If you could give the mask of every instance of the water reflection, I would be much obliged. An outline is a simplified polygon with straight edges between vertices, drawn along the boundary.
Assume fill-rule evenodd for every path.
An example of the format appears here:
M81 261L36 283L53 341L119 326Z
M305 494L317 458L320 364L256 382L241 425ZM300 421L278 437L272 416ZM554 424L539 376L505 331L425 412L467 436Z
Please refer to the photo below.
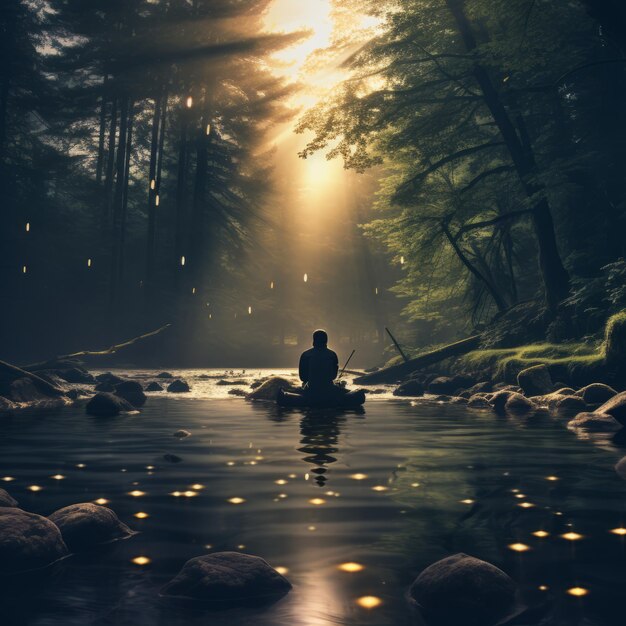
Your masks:
M341 417L335 413L328 413L312 411L303 416L300 421L301 446L298 451L305 453L304 461L314 466L310 471L314 476L314 480L321 487L325 486L327 479L328 466L338 461L335 455L339 452L338 444L342 426L345 421L345 417Z

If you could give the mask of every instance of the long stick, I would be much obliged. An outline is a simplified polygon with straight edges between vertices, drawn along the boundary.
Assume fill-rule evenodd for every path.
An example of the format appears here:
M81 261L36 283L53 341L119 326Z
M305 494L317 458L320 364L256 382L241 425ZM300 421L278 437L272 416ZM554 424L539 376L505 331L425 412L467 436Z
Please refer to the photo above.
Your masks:
M408 357L407 357L394 337L389 329L390 328L385 327L385 331L387 332L389 336L392 340L396 348L402 357L405 363L409 361Z
M338 380L341 378L348 365L356 350L353 350L342 369L337 379Z

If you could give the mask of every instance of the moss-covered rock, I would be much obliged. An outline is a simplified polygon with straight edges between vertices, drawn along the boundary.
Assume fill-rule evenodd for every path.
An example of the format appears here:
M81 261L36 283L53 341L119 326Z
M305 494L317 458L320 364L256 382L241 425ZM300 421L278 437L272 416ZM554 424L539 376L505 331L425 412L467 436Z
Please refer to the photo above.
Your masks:
M527 396L542 395L552 392L553 382L548 367L544 364L540 364L523 370L518 374L517 379L518 384Z
M623 311L610 317L606 324L605 333L604 352L607 363L611 366L616 366L621 369L626 368L626 311Z

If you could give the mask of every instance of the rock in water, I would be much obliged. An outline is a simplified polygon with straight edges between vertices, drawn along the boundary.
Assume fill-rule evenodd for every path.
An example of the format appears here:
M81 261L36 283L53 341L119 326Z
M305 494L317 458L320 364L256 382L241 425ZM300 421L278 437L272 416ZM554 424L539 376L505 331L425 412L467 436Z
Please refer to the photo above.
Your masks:
M414 397L423 396L425 391L424 384L418 380L411 379L399 385L393 392L393 396L410 397Z
M535 396L548 394L552 392L553 386L553 382L551 378L550 373L546 365L541 364L523 370L519 373L517 378L518 384L526 396Z
M47 399L50 397L38 389L34 383L30 378L23 377L12 381L9 386L8 397L14 402L23 403L30 402L34 402Z
M59 529L63 539L68 548L73 552L85 551L106 543L127 538L135 534L131 529L120 521L114 511L106 507L90 503L78 503L59 509L48 517Z
M576 417L568 422L567 427L572 430L581 430L591 432L617 432L623 427L614 418L607 414L603 414L595 412L583 412L576 415Z
M508 390L501 390L494 393L489 401L492 406L497 413L504 413L506 404L510 396L512 396L515 392Z
M18 502L5 490L0 488L0 507L18 507Z
M248 400L254 400L275 401L278 392L281 388L286 391L294 392L299 391L287 379L275 376L270 378L257 388L246 396Z
M190 388L187 382L181 379L177 379L168 385L167 391L173 393L180 393L189 392Z
M594 405L601 405L617 395L617 391L608 385L601 383L593 383L582 388L575 394L582 397L587 404Z
M135 409L131 404L124 399L110 393L100 392L90 399L86 406L86 413L90 415L101 417L106 417L119 415L122 412L134 411Z
M95 382L95 378L87 371L81 368L75 367L63 370L57 372L60 377L67 382L71 383L75 383L90 384Z
M184 438L191 436L191 432L181 429L173 433L173 436L181 439Z
M588 407L584 399L578 396L563 396L562 399L557 400L552 406L551 411L557 416L571 418L588 410Z
M243 603L250 600L274 596L281 596L289 592L292 587L288 580L271 567L267 562L259 557L235 552L221 552L194 558L188 561L176 577L162 588L162 595L180 597L210 602L221 601Z
M162 372L158 374L157 374L156 378L165 379L172 379L173 377L173 375L171 373L167 372Z
M492 564L461 553L439 561L428 567L419 575L410 588L410 595L417 604L429 623L445 626L493 626L514 610L516 586L510 577Z
M469 408L479 409L492 408L489 402L485 396L480 394L475 394L470 397L468 404Z
M66 556L68 551L57 526L47 518L12 507L1 507L0 512L0 574L6 574L25 571L44 567Z
M11 413L13 411L17 408L16 404L3 396L0 396L0 416Z
M144 405L147 398L143 391L141 384L135 381L125 381L115 386L115 395L124 399L135 407L140 407Z
M626 392L621 392L610 399L597 409L597 413L605 413L610 415L623 425L626 425Z
M145 391L152 392L156 392L163 391L164 389L160 383L154 381L152 382L151 382L146 386Z
M521 394L517 393L512 393L508 398L505 405L505 411L516 414L520 414L532 412L536 409L536 405L532 401Z
M94 379L101 383L106 383L110 384L114 386L125 381L125 379L111 372L106 372L96 376Z

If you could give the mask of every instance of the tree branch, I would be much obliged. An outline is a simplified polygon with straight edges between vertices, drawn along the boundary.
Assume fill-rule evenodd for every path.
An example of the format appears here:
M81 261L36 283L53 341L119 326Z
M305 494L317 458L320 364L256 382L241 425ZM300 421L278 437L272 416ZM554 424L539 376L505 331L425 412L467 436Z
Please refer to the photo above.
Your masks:
M510 165L503 165L483 172L477 176L471 181L462 189L461 188L460 193L465 193L471 189L483 180L489 176L498 174L506 172L514 171L514 167Z
M501 215L492 219L464 225L459 229L454 237L455 241L457 241L466 233L470 231L495 225L501 222L531 214L533 209L525 209L523 210L515 211Z

